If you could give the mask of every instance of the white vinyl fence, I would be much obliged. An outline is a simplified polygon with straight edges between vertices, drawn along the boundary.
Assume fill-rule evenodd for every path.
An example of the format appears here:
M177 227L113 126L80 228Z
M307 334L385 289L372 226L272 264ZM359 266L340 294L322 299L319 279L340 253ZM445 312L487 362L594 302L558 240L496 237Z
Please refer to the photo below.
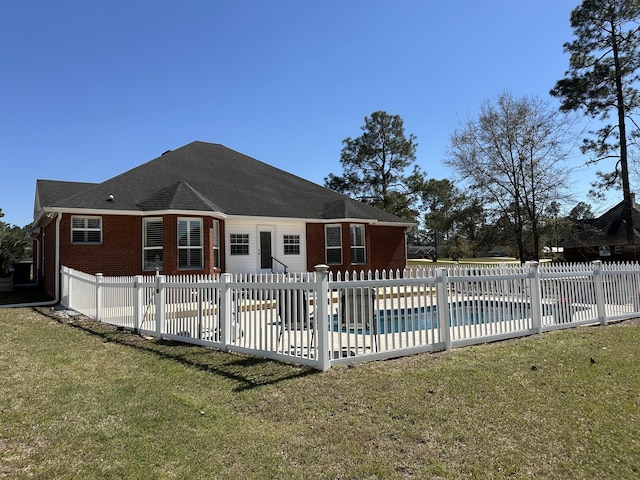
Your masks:
M524 336L552 330L632 318L640 315L640 264L554 264L542 266L530 261L525 266L465 267L438 268L435 272L415 270L369 273L359 272L333 275L323 264L314 272L293 274L196 276L163 276L107 277L90 275L62 267L62 304L95 319L145 334L306 365L325 370L336 364L394 357Z

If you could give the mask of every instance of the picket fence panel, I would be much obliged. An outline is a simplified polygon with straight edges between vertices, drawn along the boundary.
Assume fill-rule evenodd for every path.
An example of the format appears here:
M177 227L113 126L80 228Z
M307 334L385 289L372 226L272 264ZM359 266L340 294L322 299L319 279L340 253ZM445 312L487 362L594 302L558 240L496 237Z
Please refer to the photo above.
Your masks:
M244 274L113 277L95 276L62 267L62 304L92 318L146 334L309 366L326 371L332 365L436 351L590 324L601 324L638 316L640 312L640 267L637 263L605 264L599 262L576 264L543 264L529 261L526 265L472 266L454 266L429 270L329 272L327 266L318 266L315 272L284 274Z

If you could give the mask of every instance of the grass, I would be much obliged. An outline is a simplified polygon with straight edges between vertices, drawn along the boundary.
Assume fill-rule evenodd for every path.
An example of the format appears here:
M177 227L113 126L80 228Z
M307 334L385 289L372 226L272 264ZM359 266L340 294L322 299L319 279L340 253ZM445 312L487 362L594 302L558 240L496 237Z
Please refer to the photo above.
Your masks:
M553 332L523 339L348 367L340 366L323 373L300 367L159 340L146 339L104 324L78 319L65 320L53 316L48 309L0 309L0 477L48 479L107 478L148 479L275 478L283 479L424 478L637 478L640 474L640 355L640 322L630 321L614 325Z

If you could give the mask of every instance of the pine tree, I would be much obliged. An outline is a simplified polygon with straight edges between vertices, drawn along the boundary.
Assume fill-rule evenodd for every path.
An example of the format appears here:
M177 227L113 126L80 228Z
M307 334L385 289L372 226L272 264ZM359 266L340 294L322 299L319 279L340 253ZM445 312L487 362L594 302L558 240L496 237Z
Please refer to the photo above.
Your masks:
M561 111L582 111L590 117L605 121L615 112L616 123L604 125L600 130L593 132L595 139L585 139L582 147L583 153L591 152L594 156L590 162L594 162L613 157L618 159L612 173L600 174L603 188L622 183L628 244L634 244L633 215L633 203L629 179L627 146L628 138L626 120L630 119L630 113L640 105L640 98L634 84L639 80L638 69L640 62L640 25L640 0L583 0L582 4L572 11L570 21L576 38L564 45L565 51L570 53L569 68L564 79L558 81L550 93L562 100Z

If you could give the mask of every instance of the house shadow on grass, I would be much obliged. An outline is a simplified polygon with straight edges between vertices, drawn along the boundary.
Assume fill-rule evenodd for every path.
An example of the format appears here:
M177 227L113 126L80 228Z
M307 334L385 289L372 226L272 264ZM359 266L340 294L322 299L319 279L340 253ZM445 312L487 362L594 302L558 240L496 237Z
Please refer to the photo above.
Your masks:
M230 352L225 352L209 347L150 337L144 337L128 330L108 324L92 320L80 315L70 318L58 315L49 307L34 307L35 311L60 323L83 331L89 334L102 338L104 342L111 342L155 354L159 357L166 358L190 367L229 379L237 384L233 391L240 392L314 374L320 374L318 370L309 367L287 364L273 360Z
M41 287L33 285L26 285L24 286L15 286L12 292L0 292L0 305L11 305L25 303L45 302L54 300L53 298L44 293Z

